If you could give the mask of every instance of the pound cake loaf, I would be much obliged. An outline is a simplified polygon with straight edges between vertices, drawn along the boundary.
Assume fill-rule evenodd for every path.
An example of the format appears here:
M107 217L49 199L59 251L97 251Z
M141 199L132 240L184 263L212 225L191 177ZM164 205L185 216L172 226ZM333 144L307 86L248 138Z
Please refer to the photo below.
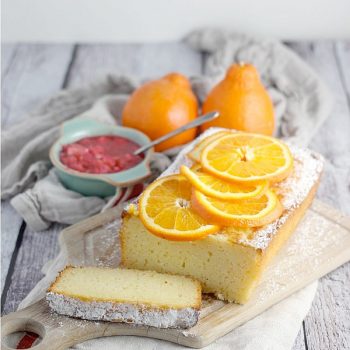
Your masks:
M272 186L283 208L281 216L273 222L261 227L222 227L218 233L208 235L202 239L190 241L174 241L161 238L149 232L140 219L137 202L131 204L125 209L120 234L122 261L124 267L186 275L191 276L201 282L203 292L215 294L217 298L231 302L245 303L251 295L268 263L276 254L282 245L286 241L302 218L307 209L310 205L318 187L323 165L322 157L313 152L290 146L290 151L293 157L294 163L292 173L284 180ZM192 151L192 145L181 152L173 165L162 176L180 172L179 168L183 163L189 166L193 163L187 154ZM206 132L206 135L223 131L219 129Z
M200 283L191 278L159 273L152 271L141 271L130 269L116 269L92 267L75 267L69 266L62 271L47 292L46 298L52 310L60 314L90 320L121 322L146 325L162 328L189 328L196 324L198 320L201 301L201 288Z

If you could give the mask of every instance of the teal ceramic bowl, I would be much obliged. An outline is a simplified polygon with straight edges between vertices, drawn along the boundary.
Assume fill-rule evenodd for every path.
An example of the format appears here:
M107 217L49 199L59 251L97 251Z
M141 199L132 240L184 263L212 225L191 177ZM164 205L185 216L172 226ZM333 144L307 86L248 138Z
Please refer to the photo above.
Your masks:
M86 137L106 135L115 135L127 138L137 143L141 146L148 144L150 140L145 134L135 129L101 123L91 119L79 118L66 122L62 125L60 138L54 143L50 150L50 159L56 169L60 180L66 188L87 196L92 196L105 197L115 195L124 187L141 182L151 174L149 162L153 149L146 151L143 161L132 168L117 173L103 174L95 174L83 173L69 168L60 162L60 153L63 145L72 143Z

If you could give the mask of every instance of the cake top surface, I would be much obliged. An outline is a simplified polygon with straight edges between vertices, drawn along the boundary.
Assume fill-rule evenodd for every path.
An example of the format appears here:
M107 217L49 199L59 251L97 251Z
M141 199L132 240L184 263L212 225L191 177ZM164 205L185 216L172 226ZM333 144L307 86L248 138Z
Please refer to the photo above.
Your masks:
M223 230L215 235L226 235L230 240L240 244L253 247L255 249L265 250L268 246L277 230L287 219L291 212L303 202L309 193L311 189L319 179L322 172L324 160L322 156L308 149L303 149L291 144L287 143L294 158L294 165L293 172L282 182L275 184L273 188L279 197L284 209L282 216L270 224L260 228L241 228L231 227L223 228ZM193 166L193 161L186 155L192 150L195 145L206 137L226 129L218 128L210 128L194 141L183 149L181 151L169 168L160 175L161 177L178 173L181 165Z
M167 274L163 274L152 271L143 271L128 269L117 269L93 267L76 267L68 266L59 275L56 280L50 288L49 292L63 295L85 301L95 301L136 304L140 304L154 307L175 309L189 307L199 307L200 303L201 288L199 282L191 278Z

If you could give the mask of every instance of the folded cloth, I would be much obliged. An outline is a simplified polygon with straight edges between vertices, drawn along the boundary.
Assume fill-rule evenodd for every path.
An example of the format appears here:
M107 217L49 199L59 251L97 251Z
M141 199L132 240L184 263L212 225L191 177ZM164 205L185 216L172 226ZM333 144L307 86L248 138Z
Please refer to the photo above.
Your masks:
M104 198L83 196L78 193L65 188L59 181L56 171L48 161L40 161L30 166L24 179L21 183L15 184L16 190L22 186L28 184L37 178L41 180L32 183L32 187L12 198L11 204L23 218L31 229L35 231L39 231L47 229L53 221L65 224L72 224L103 210L127 200L132 196L138 195L142 190L144 186L135 185L117 192L115 196ZM126 99L116 95L107 95L97 100L91 109L76 117L83 118L93 118L108 123L115 124L115 117L112 115L122 107ZM151 162L152 176L149 180L163 172L170 165L170 160L168 156L160 153L155 153L152 157ZM59 137L59 126L55 126L49 130L30 142L32 147L43 147L44 149L52 144L43 142L48 134L53 141ZM39 174L45 174L44 178Z
M118 122L123 105L127 97L137 85L128 78L110 75L105 80L85 88L63 91L34 113L28 116L24 122L4 132L2 139L3 148L2 198L13 198L12 203L25 218L29 226L40 228L47 227L51 221L64 222L74 222L102 209L114 199L107 200L91 197L83 197L64 188L59 183L48 161L48 149L58 135L59 124L80 114L109 122ZM188 36L185 41L195 49L206 52L204 66L205 76L191 78L192 87L201 102L209 90L223 75L228 66L233 62L245 61L255 64L261 73L263 82L268 88L274 103L278 128L278 135L291 138L299 144L306 145L330 113L332 99L327 89L316 75L304 62L285 46L277 42L214 30L199 30ZM208 346L208 350L234 348L238 350L263 349L276 350L291 349L300 328L300 323L307 314L316 290L317 282L289 297L250 321ZM184 347L159 340L143 338L122 336L92 340L71 348L84 350L97 349L109 350L117 348L136 349L179 349ZM42 295L48 283L65 264L65 258L62 250L58 257L50 264L45 267L46 276L23 301L20 307L28 305ZM160 171L169 161L167 155L158 154L153 161L153 169ZM178 153L178 148L167 152L170 157ZM70 209L69 216L65 208L65 202ZM98 114L94 108L102 108ZM60 198L57 204L55 198ZM72 201L78 205L72 206ZM103 97L111 94L115 96Z

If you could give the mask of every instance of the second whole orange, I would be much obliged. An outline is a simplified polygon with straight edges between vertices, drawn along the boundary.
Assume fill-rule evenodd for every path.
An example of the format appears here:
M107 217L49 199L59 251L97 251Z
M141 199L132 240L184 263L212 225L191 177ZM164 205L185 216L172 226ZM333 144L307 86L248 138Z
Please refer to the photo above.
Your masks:
M220 116L216 119L203 125L200 129L203 131L212 126L223 127L243 131L268 135L273 135L275 125L273 105L270 96L261 82L257 70L252 64L233 64L227 71L226 77L215 86L209 93L202 107L203 114L214 111L220 111Z

